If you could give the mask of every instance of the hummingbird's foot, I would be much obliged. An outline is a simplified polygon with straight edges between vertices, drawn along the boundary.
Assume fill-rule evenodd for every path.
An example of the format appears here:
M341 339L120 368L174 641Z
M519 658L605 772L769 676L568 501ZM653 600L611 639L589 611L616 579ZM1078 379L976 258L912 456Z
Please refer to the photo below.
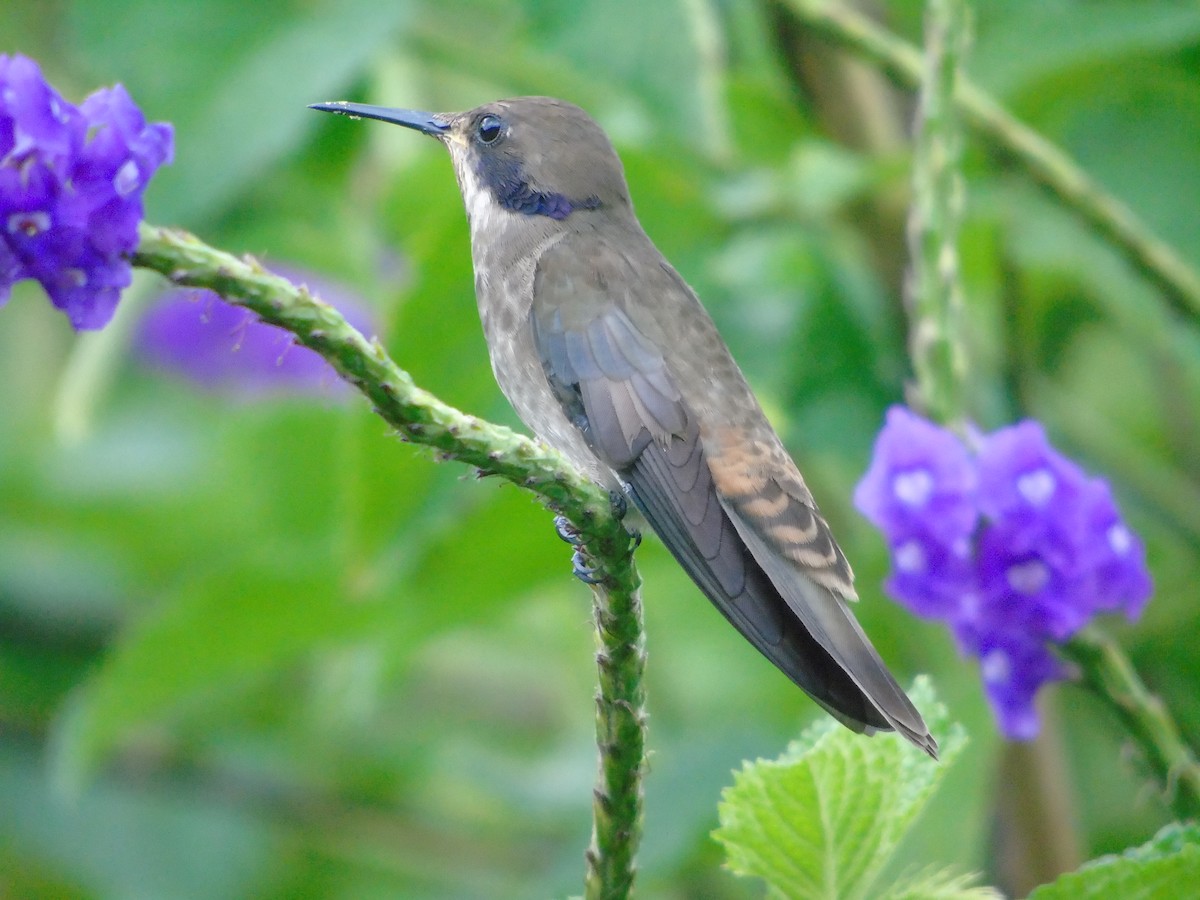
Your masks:
M577 547L572 557L573 575L583 583L589 585L593 585L599 583L603 580L603 574L597 574L598 570L592 567L588 566L581 550Z
M629 533L630 533L632 541L630 548L631 553L639 548L643 539L643 535L640 530L630 529Z
M556 533L560 539L569 544L576 547L581 543L581 536L579 530L563 515L556 515L554 518L554 525Z
M619 521L624 519L628 511L628 502L623 492L616 490L610 490L610 503L615 517Z
M585 557L582 549L583 539L578 529L564 515L557 515L554 520L555 530L559 537L574 548L572 556L572 574L582 582L589 585L598 584L604 577L597 574L597 570L586 563Z

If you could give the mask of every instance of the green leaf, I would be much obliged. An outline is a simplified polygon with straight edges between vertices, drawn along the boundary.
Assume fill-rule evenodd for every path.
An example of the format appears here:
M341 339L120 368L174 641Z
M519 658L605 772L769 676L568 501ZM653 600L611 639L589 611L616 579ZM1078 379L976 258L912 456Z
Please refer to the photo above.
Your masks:
M177 899L260 896L263 878L286 852L284 838L266 825L263 811L232 803L217 793L175 787L166 791L157 779L100 779L86 791L67 798L55 791L41 755L12 741L0 746L0 860L5 896L76 897L169 897ZM60 883L35 887L38 871Z
M932 732L940 738L942 762L934 763L918 749L893 733L866 739L827 719L807 729L780 760L747 763L724 794L719 810L721 825L713 835L726 846L727 864L736 874L762 877L769 885L769 896L796 898L850 898L880 895L876 881L906 831L926 803L947 768L967 742L962 726L950 722L945 707L936 701L927 679L919 678L911 691L915 702L925 710Z
M1200 9L1187 0L1150 3L1125 0L1095 0L1085 5L1035 2L977 5L980 16L977 41L971 55L971 68L983 86L1005 97L1033 88L1036 82L1051 73L1098 60L1122 60L1142 54L1189 46L1200 33Z
M614 0L604 4L532 4L545 43L578 65L598 74L598 80L621 85L645 103L655 121L680 132L686 132L705 115L702 89L705 61L701 56L697 34L696 12L683 2L644 3L639 0ZM692 133L695 140L705 140L704 133ZM662 41L661 35L674 35L674 40Z
M286 567L245 565L212 571L179 588L178 593L127 631L84 688L78 692L57 725L56 774L63 784L78 787L88 780L109 752L139 730L180 711L186 704L250 682L321 647L377 629L378 612L375 605L349 603L335 576L318 565L307 567L294 563Z
M977 876L973 874L962 874L946 869L930 869L922 872L897 884L884 895L884 900L999 900L1003 897L997 890L989 886L974 886L972 883Z
M1200 825L1193 823L1172 823L1161 830L1150 841L1119 856L1106 856L1088 863L1077 871L1064 875L1051 884L1038 888L1030 894L1030 900L1078 900L1085 898L1121 897L1130 900L1168 900L1181 896L1182 886L1200 884Z
M291 153L320 120L306 105L340 96L407 24L413 9L407 2L378 3L371 0L338 2L248 4L217 0L197 4L167 5L142 0L126 4L74 4L71 16L82 52L105 78L115 74L128 85L152 118L169 117L176 127L176 163L159 174L149 200L152 218L195 227L210 221Z

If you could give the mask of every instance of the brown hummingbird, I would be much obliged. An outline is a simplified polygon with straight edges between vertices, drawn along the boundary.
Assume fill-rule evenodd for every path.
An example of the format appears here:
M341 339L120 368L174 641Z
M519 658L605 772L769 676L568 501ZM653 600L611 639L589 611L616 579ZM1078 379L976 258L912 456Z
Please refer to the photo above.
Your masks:
M496 380L517 413L532 431L599 482L625 492L701 590L744 637L831 714L854 731L896 730L934 757L937 745L914 706L889 672L846 604L856 598L851 569L803 480L697 296L651 242L634 213L621 162L603 130L578 106L546 96L496 101L462 113L432 113L343 102L313 104L314 109L399 124L439 139L450 153L469 221L478 306Z

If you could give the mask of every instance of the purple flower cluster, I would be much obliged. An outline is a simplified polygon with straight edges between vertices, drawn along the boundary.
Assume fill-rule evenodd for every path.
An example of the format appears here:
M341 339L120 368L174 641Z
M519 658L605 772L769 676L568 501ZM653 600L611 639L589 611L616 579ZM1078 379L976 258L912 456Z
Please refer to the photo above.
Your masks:
M67 102L45 81L37 64L26 57L0 55L0 305L7 300L12 284L27 277L39 280L55 306L64 311L76 329L100 328L110 320L122 289L130 283L131 273L127 255L136 248L138 223L142 217L142 193L155 170L172 157L172 130L170 124L148 124L121 85L95 92L78 107Z
M212 291L195 289L173 289L165 292L145 313L134 341L138 356L156 368L177 373L212 390L230 390L245 398L279 393L325 393L342 390L345 385L325 360L312 350L296 344L291 332L262 322L250 310L227 303ZM303 285L340 311L355 328L367 334L373 333L373 319L365 299L341 286L294 267L272 265L273 272Z
M1029 420L973 439L970 448L956 435L900 407L893 407L877 440L871 465L855 492L855 505L887 537L892 563L887 592L918 615L948 622L962 650L979 658L986 692L1003 734L1015 739L1031 739L1040 726L1032 701L1039 686L1066 673L1049 645L1065 641L1099 612L1122 611L1131 619L1138 617L1152 590L1141 543L1122 520L1106 481L1089 476L1050 445L1040 424Z

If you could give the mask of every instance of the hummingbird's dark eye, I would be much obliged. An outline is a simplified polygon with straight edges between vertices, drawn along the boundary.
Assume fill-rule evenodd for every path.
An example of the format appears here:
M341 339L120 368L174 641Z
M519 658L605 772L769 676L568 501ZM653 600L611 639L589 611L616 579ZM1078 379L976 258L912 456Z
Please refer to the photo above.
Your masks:
M480 140L486 144L491 144L496 142L500 137L503 132L503 123L497 116L491 115L485 115L479 122L477 129L477 133Z

